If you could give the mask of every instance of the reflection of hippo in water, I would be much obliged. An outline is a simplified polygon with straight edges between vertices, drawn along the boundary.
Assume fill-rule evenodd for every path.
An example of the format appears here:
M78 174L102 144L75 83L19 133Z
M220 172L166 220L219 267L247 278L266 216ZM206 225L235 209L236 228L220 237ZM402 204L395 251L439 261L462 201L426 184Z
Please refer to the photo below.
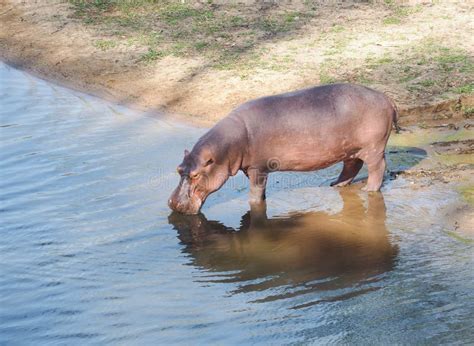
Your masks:
M186 246L185 251L192 255L194 265L208 269L214 272L236 272L227 276L224 281L235 282L244 282L257 279L262 283L243 286L242 290L255 290L283 285L290 283L296 286L304 285L304 290L314 290L346 287L392 269L398 249L390 243L385 223L385 208L383 197L380 193L368 195L368 207L366 211L362 200L354 189L350 188L339 191L343 200L343 208L339 213L331 214L322 211L292 214L288 216L269 219L263 214L256 211L249 212L242 217L239 231L227 227L216 221L208 221L202 214L189 216L173 212L169 217L169 221L179 233L179 237ZM312 281L335 277L337 280L312 285Z
M196 214L209 194L219 189L229 177L242 170L250 180L250 204L259 203L265 199L265 189L268 173L274 171L309 171L324 168L343 160L344 166L339 178L332 184L339 186L350 184L365 162L368 167L369 174L366 189L370 191L378 191L382 183L385 167L384 150L391 131L392 123L396 124L397 114L395 106L384 94L362 86L347 84L337 84L316 87L295 92L262 98L248 102L237 108L199 139L191 152L186 151L183 161L177 169L182 179L170 198L169 205L173 210L188 214Z

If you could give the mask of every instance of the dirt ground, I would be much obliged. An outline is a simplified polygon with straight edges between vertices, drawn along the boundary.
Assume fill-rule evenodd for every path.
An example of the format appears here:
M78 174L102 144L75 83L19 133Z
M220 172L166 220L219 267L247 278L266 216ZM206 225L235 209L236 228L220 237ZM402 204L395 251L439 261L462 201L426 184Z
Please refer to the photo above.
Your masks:
M228 2L128 1L37 1L25 2L2 0L0 4L0 59L62 84L118 102L154 111L164 110L204 124L212 124L242 102L260 96L278 93L323 83L342 81L361 83L385 92L395 100L401 109L403 124L433 122L456 122L474 115L474 23L472 2L422 2L414 6L402 6L393 1L371 3L355 2L286 2L279 5L269 2L250 2L248 6Z

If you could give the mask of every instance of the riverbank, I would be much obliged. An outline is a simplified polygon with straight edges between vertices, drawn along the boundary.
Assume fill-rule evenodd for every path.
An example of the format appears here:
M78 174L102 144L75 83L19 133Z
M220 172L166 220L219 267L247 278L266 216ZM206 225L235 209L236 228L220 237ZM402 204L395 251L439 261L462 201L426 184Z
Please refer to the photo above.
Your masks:
M470 5L453 3L421 4L414 6L402 6L392 2L381 4L313 4L308 2L280 5L264 3L251 6L202 3L148 2L113 2L104 0L95 2L20 3L5 1L0 4L0 59L47 79L121 103L152 111L160 111L181 115L182 119L209 125L223 117L235 106L252 98L329 82L356 82L384 91L396 101L402 111L401 124L457 123L474 115L474 32Z
M467 121L455 126L431 126L423 129L418 126L408 127L402 134L392 134L386 151L389 158L400 157L399 161L392 162L392 166L401 167L398 171L390 170L390 179L401 179L404 183L407 193L411 193L418 190L441 189L447 185L460 194L460 200L452 205L440 215L440 220L444 220L444 227L453 236L468 236L471 242L474 235L474 183L473 179L474 173L474 133L471 121ZM404 168L411 160L405 161L404 156L409 154L422 160L410 167Z

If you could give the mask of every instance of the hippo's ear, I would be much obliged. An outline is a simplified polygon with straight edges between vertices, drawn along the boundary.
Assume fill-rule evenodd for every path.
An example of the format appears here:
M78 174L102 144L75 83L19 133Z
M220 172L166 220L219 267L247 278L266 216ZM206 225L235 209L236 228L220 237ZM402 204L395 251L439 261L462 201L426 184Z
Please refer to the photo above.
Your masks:
M184 151L184 155L185 157L189 155L190 153L186 148Z

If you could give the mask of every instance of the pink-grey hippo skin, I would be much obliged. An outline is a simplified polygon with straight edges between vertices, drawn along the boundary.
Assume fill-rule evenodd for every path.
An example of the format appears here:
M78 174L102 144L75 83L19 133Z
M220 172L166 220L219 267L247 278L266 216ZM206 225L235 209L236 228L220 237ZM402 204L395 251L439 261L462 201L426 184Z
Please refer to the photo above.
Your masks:
M177 169L181 177L179 184L170 197L169 204L171 209L186 214L197 214L209 194L219 189L229 177L242 170L249 179L250 187L249 201L251 206L261 204L265 199L265 189L268 173L276 171L311 171L321 169L342 161L343 169L338 179L330 185L343 186L351 183L365 162L368 168L368 179L365 191L378 191L382 184L386 165L384 155L385 148L393 125L397 126L397 110L393 102L382 93L363 86L348 84L333 84L320 86L279 95L264 97L244 103L219 122L198 140L191 152L185 151L184 159Z

